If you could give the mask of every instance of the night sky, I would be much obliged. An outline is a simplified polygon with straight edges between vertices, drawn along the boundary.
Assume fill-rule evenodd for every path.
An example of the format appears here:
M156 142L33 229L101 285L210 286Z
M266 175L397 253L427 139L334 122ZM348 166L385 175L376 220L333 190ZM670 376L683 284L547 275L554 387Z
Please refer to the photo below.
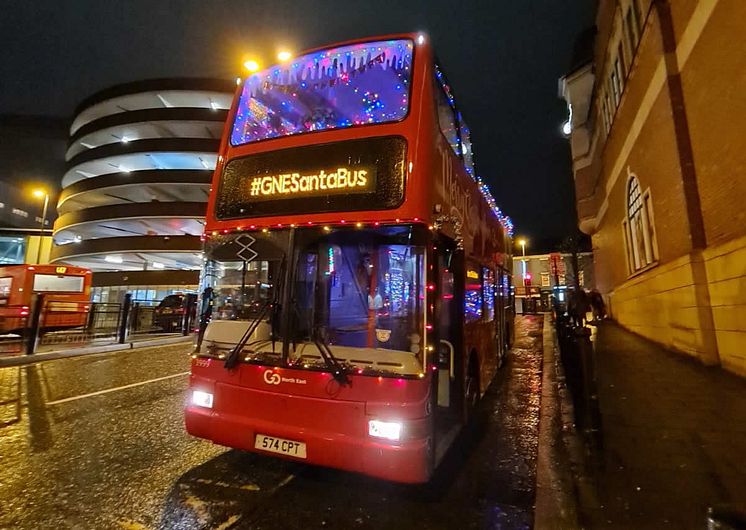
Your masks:
M516 233L534 240L559 238L574 231L575 219L569 149L559 130L566 117L566 106L557 96L557 79L569 69L575 36L592 22L594 0L467 0L448 2L437 0L269 0L2 0L0 22L0 113L43 114L70 117L76 104L93 92L117 83L157 77L235 77L246 54L256 54L271 58L281 46L295 51L342 40L398 32L425 31L432 39L442 65L451 82L458 105L471 128L478 173L489 182L500 207L515 220Z

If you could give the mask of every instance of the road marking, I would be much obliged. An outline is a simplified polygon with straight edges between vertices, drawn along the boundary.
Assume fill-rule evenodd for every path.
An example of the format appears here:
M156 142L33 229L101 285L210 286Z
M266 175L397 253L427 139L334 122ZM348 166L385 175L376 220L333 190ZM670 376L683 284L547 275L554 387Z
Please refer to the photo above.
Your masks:
M273 488L271 489L270 493L272 494L286 485L290 482L295 478L295 474L292 474L288 476Z
M175 374L131 384L81 395L48 402L45 404L48 406L60 404L77 400L109 393L117 391L136 387L151 383L162 381L186 375L191 372L183 372Z

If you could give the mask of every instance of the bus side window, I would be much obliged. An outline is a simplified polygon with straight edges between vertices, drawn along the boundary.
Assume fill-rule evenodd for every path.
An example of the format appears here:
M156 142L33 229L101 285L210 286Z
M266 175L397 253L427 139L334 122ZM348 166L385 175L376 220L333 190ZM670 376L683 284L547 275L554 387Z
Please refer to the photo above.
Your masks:
M465 323L477 321L482 317L483 311L483 300L482 285L478 267L468 266L466 273L466 282L464 306Z
M449 98L445 91L446 87L440 76L440 79L436 78L435 88L436 96L436 102L439 126L442 133L457 156L461 155L459 135L456 117L453 106L449 100ZM437 69L436 72L441 73Z
M484 300L484 318L486 322L490 322L494 320L495 314L495 287L494 274L492 270L488 268L482 268L482 280Z
M6 277L4 278L0 278L0 305L7 305L10 294L12 283L12 277Z
M474 167L472 146L470 138L470 131L468 126L463 120L461 113L459 111L457 114L460 129L461 149L463 156L464 167L469 175L473 178L475 178L475 172Z

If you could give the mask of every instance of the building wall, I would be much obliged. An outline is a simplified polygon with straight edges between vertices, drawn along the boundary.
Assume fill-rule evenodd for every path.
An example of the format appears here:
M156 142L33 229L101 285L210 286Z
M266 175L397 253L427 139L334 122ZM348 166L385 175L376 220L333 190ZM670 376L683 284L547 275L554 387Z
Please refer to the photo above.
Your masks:
M618 53L617 43L624 35L623 19L627 2L599 2L594 91L589 115L578 124L599 139L596 151L583 156L600 160L595 173L573 153L577 178L599 181L593 199L583 205L591 214L582 225L592 234L598 288L608 297L611 315L623 326L670 348L746 376L746 208L746 97L746 49L742 35L746 27L746 3L739 0L671 0L639 3L644 25L634 56L626 55L628 73L622 95L607 132L601 107L604 91L608 91L610 64ZM636 175L643 193L649 190L652 201L652 239L658 253L654 262L642 270L631 271L622 222L627 218L628 175ZM665 62L665 44L668 30L675 40L675 50ZM694 193L687 194L685 182L693 182ZM564 96L571 102L571 85Z

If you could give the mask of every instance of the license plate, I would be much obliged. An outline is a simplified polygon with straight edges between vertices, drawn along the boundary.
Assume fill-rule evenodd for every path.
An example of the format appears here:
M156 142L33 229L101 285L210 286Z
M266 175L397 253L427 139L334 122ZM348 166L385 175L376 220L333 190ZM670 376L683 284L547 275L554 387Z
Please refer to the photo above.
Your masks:
M257 434L255 440L255 448L260 450L287 455L304 459L306 458L306 443L268 436L261 434Z

